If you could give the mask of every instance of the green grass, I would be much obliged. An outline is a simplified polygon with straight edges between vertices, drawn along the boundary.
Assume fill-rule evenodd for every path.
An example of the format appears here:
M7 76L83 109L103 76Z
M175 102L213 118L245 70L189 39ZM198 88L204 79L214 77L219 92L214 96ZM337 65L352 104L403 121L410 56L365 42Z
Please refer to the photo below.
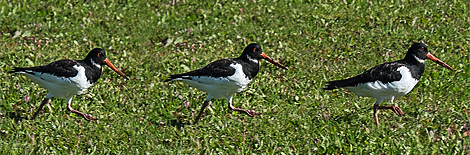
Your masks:
M59 1L1 1L0 2L0 118L0 154L47 154L51 153L98 154L253 154L325 154L361 153L386 154L470 154L469 141L469 111L469 59L470 23L468 2L452 1L414 1L372 2L360 0L312 1L204 1L171 0L165 1L121 1L113 0L65 2ZM390 111L379 111L380 126L376 126L372 114L373 98L359 97L345 90L325 91L321 89L327 81L352 77L380 63L401 59L413 41L424 41L434 55L453 67L456 71L450 71L428 60L426 71L414 90L404 97L395 99L395 104L402 108L405 116L400 118ZM253 42L260 43L266 54L288 66L291 70L282 70L265 61L261 65L261 71L245 90L234 97L234 106L258 111L264 114L253 118L228 110L227 100L215 100L198 125L187 125L194 121L206 94L179 82L162 83L170 75L200 68L217 59L237 57L246 45ZM56 99L34 120L28 120L48 93L21 74L6 74L15 66L31 66L42 65L65 58L81 59L94 47L105 48L111 62L131 78L127 81L106 67L100 80L83 95L75 96L72 102L75 108L91 114L101 120L89 122L67 111L65 99ZM188 109L184 105L185 100L191 104ZM382 105L392 104L384 101Z

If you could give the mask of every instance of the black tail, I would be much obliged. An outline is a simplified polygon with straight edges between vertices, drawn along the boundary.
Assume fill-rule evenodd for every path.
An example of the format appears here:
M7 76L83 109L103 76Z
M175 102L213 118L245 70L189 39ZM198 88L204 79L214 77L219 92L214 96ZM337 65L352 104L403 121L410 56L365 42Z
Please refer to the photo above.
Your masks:
M331 81L327 82L327 85L322 89L326 90L330 90L342 88L342 87L355 86L358 84L358 79L357 77L353 77L351 78L350 78L342 80Z
M192 71L180 74L172 75L169 76L171 77L163 82L168 82L176 79L181 80L177 78L186 79L192 79L187 76L198 76L198 74L197 74L199 70L195 70L193 71ZM183 77L184 76L186 77Z
M28 68L14 67L14 69L12 71L6 72L10 74L12 73L25 72L23 73L33 74L34 76L34 72L32 71L35 71L39 69L42 69L40 68L44 66L38 66L34 67L26 67Z
M173 80L175 78L171 78L170 76L170 78L163 81L164 82L168 82Z
M26 69L27 68L14 67L14 69L12 71L6 72L10 74L12 73L16 73L21 71L25 71Z
M176 75L170 75L170 78L165 80L164 81L164 82L168 82L176 79L179 78L184 78L182 76L184 75L182 74L178 74Z

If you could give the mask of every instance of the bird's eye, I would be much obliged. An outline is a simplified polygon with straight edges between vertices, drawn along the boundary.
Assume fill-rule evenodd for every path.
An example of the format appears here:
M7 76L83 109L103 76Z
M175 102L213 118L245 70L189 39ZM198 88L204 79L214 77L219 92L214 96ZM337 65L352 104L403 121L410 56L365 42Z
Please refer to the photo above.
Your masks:
M100 56L100 53L98 53L97 56Z
M256 51L256 48L254 48L253 51Z
M423 51L424 51L424 47L421 47L420 50Z

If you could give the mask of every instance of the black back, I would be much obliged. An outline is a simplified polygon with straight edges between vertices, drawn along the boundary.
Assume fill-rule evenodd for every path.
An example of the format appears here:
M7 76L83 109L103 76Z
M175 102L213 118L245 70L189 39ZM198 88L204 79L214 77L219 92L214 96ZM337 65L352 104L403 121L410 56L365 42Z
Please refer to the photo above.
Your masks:
M235 73L235 69L229 66L235 62L231 59L221 59L223 60L218 60L211 63L203 68L195 70L185 73L175 75L171 75L170 79L165 80L165 82L170 81L177 78L183 78L183 76L203 76L220 77L224 77L232 75Z
M72 77L77 76L78 72L73 66L77 64L77 62L73 60L65 59L66 60L61 60L53 62L47 65L41 66L31 67L25 68L15 67L13 71L7 72L9 73L24 72L31 74L35 74L32 72L37 72L46 73L61 77Z
M203 68L185 73L170 76L170 79L165 80L164 82L170 81L177 78L183 78L183 76L202 76L221 77L225 77L233 75L235 73L235 69L230 66L231 65L237 63L241 64L243 67L243 71L246 76L251 80L256 76L260 69L259 62L255 62L250 60L250 58L254 60L258 60L262 59L260 56L263 51L260 45L255 43L251 43L244 50L242 54L238 58L230 59L224 59L215 61L209 64Z
M25 72L34 75L34 72L46 73L54 75L60 77L72 77L77 76L78 72L73 66L79 65L85 67L85 74L89 82L92 83L96 82L101 76L102 72L101 67L104 63L105 58L106 60L106 55L104 49L96 48L89 52L89 54L82 60L72 60L68 59L60 60L53 62L47 65L41 66L31 67L25 68L15 67L13 71L7 73ZM99 68L92 63L92 59L94 63L99 64Z

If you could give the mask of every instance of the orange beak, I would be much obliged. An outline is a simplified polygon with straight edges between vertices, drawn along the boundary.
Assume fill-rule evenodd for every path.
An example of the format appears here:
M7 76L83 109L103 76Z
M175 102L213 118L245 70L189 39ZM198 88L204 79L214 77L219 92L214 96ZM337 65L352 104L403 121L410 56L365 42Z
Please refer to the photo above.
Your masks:
M107 58L104 60L104 63L117 73L126 79L128 79L128 77L123 73L116 68L115 67Z
M261 58L262 58L279 67L287 70L288 68L285 66L275 61L271 58L268 56L263 52L262 54L261 52L261 56L260 54Z
M453 70L452 67L451 67L444 62L440 60L430 53L428 52L426 56L427 56L427 58L446 68L452 70Z

